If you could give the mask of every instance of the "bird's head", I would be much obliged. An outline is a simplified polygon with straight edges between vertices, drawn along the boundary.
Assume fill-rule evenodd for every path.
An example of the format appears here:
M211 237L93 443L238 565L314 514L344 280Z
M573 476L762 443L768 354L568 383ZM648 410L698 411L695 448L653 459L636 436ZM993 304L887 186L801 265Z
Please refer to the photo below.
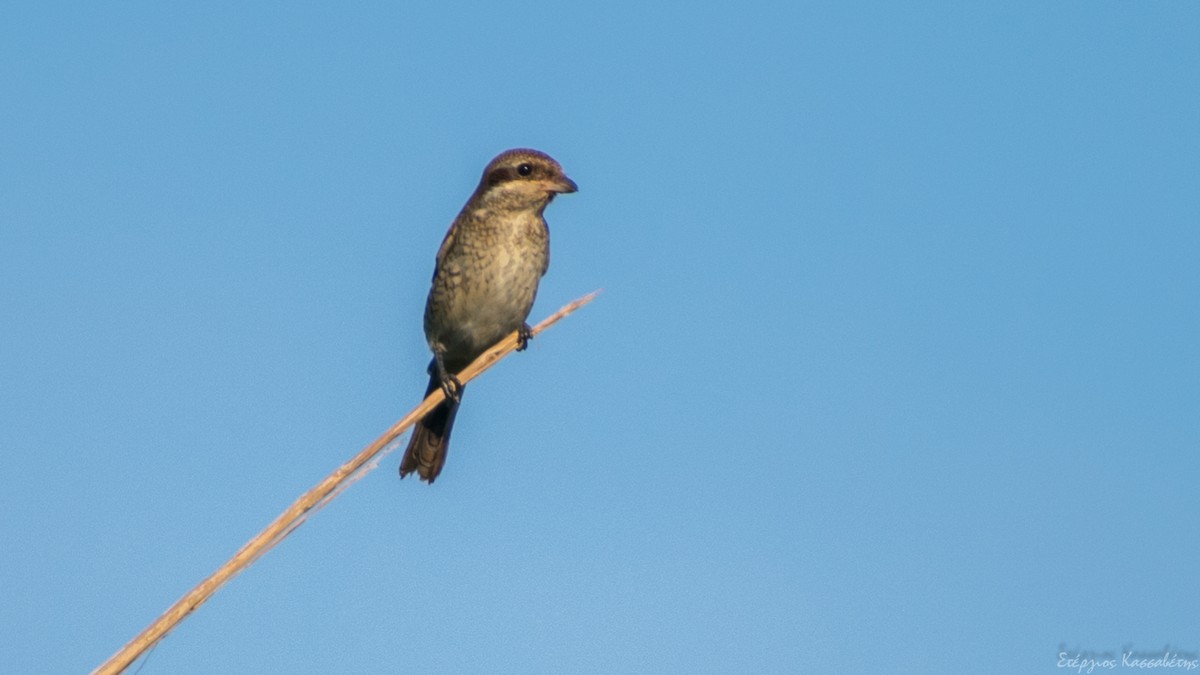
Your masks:
M519 208L524 207L544 208L557 194L577 192L577 185L566 176L558 162L545 153L530 149L513 149L502 153L492 160L485 169L476 196L489 203Z

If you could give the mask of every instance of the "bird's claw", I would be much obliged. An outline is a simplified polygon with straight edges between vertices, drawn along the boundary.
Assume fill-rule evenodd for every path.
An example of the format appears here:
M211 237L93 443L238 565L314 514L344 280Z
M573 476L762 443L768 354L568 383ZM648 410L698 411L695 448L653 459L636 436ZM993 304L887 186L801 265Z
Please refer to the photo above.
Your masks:
M517 334L517 342L516 351L524 351L527 347L529 342L533 336L532 328L530 327L528 323L523 323Z
M450 400L456 403L460 402L463 385L459 379L455 375L448 373L444 373L440 380L440 386L447 400Z
M434 349L434 368L441 388L447 400L457 403L461 401L461 394L464 386L454 373L451 373L445 366L442 350L438 349Z

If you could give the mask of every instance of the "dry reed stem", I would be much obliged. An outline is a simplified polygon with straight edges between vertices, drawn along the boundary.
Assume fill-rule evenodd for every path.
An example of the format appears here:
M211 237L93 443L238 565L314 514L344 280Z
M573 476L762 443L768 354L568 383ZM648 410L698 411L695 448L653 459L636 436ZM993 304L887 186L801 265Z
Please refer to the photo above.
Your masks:
M231 579L284 539L312 513L321 508L374 466L366 465L409 428L445 399L443 392L438 388L418 406L402 418L377 439L303 495L211 575L186 594L150 625L94 671L92 675L109 675L120 673L162 638ZM514 332L482 355L457 376L463 385L478 376L514 350L517 345L517 333ZM566 305L533 328L533 334L537 335L574 311L592 301L600 291L595 291Z

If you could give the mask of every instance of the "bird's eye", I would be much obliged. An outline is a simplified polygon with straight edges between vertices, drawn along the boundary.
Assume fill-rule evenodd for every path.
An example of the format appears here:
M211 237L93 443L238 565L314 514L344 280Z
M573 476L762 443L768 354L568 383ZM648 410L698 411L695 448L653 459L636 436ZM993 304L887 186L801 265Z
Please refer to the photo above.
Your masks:
M523 163L518 166L517 171L520 176L527 176L531 175L533 168L531 164L527 163Z

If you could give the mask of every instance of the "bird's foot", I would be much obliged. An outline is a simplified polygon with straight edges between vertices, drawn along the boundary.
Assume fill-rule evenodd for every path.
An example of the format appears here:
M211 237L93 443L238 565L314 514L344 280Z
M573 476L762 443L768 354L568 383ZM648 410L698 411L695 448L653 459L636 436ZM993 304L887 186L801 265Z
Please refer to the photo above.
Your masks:
M446 398L456 403L460 402L463 385L459 379L454 374L447 374L445 377L440 379L440 386Z
M528 323L523 323L521 328L518 330L516 351L524 351L527 347L529 342L533 336L532 328L530 327Z
M461 401L461 394L464 386L455 374L449 372L445 367L441 352L435 352L435 360L438 380L441 388L447 400L457 403Z

